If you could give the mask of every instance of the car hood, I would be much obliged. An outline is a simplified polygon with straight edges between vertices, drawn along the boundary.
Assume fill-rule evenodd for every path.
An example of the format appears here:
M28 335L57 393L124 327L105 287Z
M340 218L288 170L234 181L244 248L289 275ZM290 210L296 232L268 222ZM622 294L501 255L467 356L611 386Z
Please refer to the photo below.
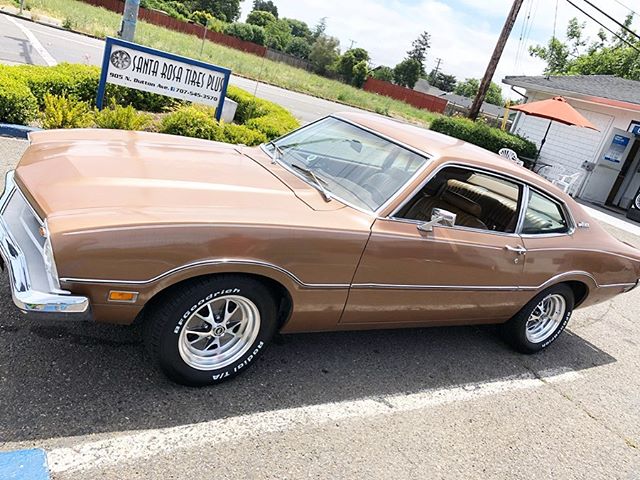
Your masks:
M158 210L180 208L239 208L259 205L267 207L274 204L280 207L294 198L292 190L263 166L241 153L238 146L174 136L136 132L97 130L39 132L31 135L31 145L16 168L16 180L32 198L41 214L47 217L78 214L89 209L103 209L141 211L151 208Z

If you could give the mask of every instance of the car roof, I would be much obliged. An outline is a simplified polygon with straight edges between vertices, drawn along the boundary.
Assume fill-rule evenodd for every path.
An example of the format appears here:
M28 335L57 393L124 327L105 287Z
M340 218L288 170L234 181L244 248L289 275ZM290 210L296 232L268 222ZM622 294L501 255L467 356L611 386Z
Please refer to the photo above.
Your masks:
M539 175L514 163L507 159L478 146L431 130L377 114L364 112L342 112L331 115L333 116L361 126L367 129L378 133L394 141L421 152L432 158L438 163L444 163L450 161L461 160L479 167L515 177L540 188L563 200L568 200L568 196L558 188Z

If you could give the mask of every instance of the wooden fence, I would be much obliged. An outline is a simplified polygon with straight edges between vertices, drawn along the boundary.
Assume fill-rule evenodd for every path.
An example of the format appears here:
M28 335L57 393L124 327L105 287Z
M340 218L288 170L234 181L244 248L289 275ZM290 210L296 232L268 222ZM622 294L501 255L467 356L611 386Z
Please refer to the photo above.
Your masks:
M425 109L434 112L443 113L448 103L446 99L420 92L384 81L371 78L368 78L363 87L364 90L383 95L408 103L418 108Z
M204 27L198 24L183 21L174 18L160 11L148 9L140 7L138 16L141 20L176 31L197 36L201 38L205 35ZM229 35L208 30L206 33L206 38L215 43L222 44L229 47L257 55L262 57L266 56L267 48L252 42L245 41ZM104 8L122 15L125 3L121 0L81 0L85 3Z

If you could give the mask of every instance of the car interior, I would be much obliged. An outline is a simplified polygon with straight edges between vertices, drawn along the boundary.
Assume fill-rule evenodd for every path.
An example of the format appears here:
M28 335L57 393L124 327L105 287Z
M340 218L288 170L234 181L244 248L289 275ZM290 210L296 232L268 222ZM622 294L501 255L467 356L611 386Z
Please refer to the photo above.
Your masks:
M428 222L431 219L433 208L444 209L456 215L455 225L476 229L510 233L515 232L518 216L522 188L518 184L484 173L461 168L450 167L440 171L414 197L396 213L395 217ZM567 229L565 224L554 225L551 219L531 208L527 208L525 222L529 232L549 232L550 228Z

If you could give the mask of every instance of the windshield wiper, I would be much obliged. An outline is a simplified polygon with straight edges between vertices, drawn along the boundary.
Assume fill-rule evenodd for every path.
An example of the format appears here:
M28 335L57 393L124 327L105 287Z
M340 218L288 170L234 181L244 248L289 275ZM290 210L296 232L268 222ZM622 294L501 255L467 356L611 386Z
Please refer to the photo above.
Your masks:
M318 189L321 193L325 201L328 202L332 200L332 196L330 191L323 185L323 181L311 170L307 168L297 164L291 163L291 167L303 172L307 174L314 182Z
M272 163L276 163L277 159L282 159L284 155L284 152L282 148L277 145L274 141L270 141L266 144L274 146L274 152L272 158ZM278 157L275 156L278 155Z

